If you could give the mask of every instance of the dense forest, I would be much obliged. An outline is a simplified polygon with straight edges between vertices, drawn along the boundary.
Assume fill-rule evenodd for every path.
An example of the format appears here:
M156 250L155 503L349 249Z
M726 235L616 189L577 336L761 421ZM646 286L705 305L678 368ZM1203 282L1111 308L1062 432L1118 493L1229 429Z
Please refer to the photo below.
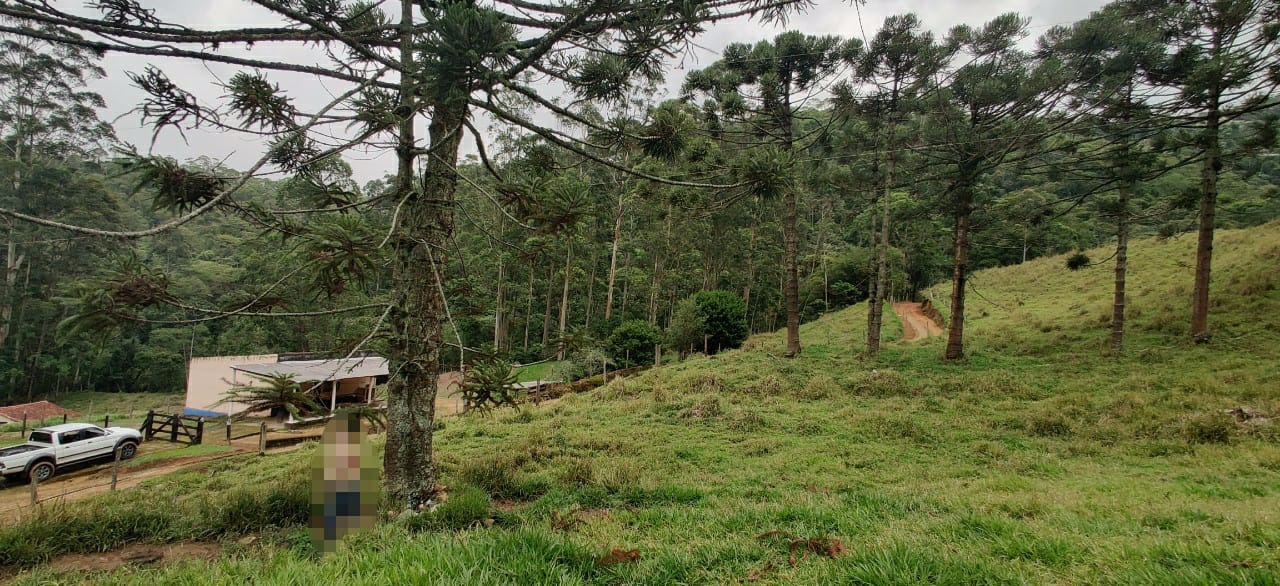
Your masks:
M685 75L675 96L656 98L667 64L712 23L744 17L778 25L809 4L798 0L532 2L256 0L281 25L213 30L165 18L136 0L96 0L74 13L44 1L0 1L0 130L6 260L0 315L0 397L10 402L74 389L176 391L188 356L268 351L383 352L390 360L385 467L390 497L413 507L430 499L436 483L431 444L437 374L467 360L563 358L566 378L590 362L644 363L651 345L679 355L733 347L749 332L786 328L785 358L802 354L801 321L868 299L866 342L846 351L876 358L886 300L917 297L928 284L950 281L950 298L931 300L947 317L946 361L965 358L965 300L983 290L973 270L1115 242L1113 258L1070 257L1072 269L1115 271L1109 353L1125 352L1127 241L1140 234L1196 238L1187 338L1211 344L1214 229L1255 224L1280 216L1274 90L1280 82L1280 5L1272 0L1117 0L1077 23L1051 26L1037 38L1028 19L1012 13L935 34L912 14L890 17L871 36L817 36L795 31L725 47L711 64ZM252 139L266 148L255 165L231 170L213 158L182 162L117 140L93 88L107 53L145 55L140 71L122 72L145 97L135 112L159 134L209 127ZM180 87L161 64L176 61L239 66L215 94ZM278 76L301 73L334 84L326 106L304 108ZM395 156L385 178L360 185L345 158L361 149ZM313 52L307 59L248 51L262 44L290 44Z
M617 364L653 361L652 352L631 354L639 340L702 351L703 335L686 300L701 291L724 290L741 299L749 332L769 331L865 300L915 299L925 287L954 276L963 224L966 271L1020 262L1142 235L1191 238L1199 223L1205 165L1215 165L1217 227L1246 227L1280 217L1280 175L1269 90L1276 84L1274 33L1261 11L1235 24L1235 67L1250 69L1207 90L1199 68L1216 67L1199 29L1177 30L1190 15L1146 12L1122 1L1073 26L1056 27L1032 44L1027 20L1012 15L936 38L912 15L890 18L865 46L861 41L788 32L752 45L730 45L718 61L686 77L680 97L650 102L659 74L614 88L604 105L555 106L577 141L516 126L486 140L457 166L456 227L440 260L448 322L443 368L457 367L459 346L471 350L469 359L497 354L522 362L605 353ZM287 179L247 178L219 214L201 216L159 238L123 242L5 217L6 269L0 331L0 401L29 400L72 390L167 391L182 389L189 356L270 352L347 352L368 339L393 279L383 245L398 212L393 176L358 186L340 155L333 153ZM239 176L210 158L183 162L136 154L95 114L104 104L89 88L103 73L89 50L10 35L0 76L2 208L70 224L142 231L201 206L199 190L225 187ZM1218 91L1217 161L1209 160L1204 91ZM611 83L609 63L599 63L595 88ZM244 92L262 91L261 80L246 75ZM151 69L135 82L156 84L163 75ZM1148 35L1153 22L1167 22L1167 35ZM1110 260L1077 257L1082 270ZM958 281L980 295L982 283ZM1184 10L1211 10L1193 1ZM240 105L248 122L256 110Z

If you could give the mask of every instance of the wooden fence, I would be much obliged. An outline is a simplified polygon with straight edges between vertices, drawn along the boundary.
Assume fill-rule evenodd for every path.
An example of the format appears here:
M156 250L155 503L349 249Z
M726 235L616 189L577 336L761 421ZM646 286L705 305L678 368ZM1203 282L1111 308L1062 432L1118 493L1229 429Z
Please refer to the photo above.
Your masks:
M198 445L203 441L204 419L200 417L192 417L175 414L166 414L149 411L146 418L140 428L145 440L160 439L176 443L182 443L190 445Z

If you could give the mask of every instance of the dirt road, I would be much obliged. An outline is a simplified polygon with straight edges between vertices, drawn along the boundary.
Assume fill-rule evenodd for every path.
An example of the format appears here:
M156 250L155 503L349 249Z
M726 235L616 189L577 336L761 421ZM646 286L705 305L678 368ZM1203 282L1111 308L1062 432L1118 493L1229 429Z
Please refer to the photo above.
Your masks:
M938 324L923 314L920 303L910 302L898 302L892 304L892 308L901 320L903 327L903 341L913 341L943 334L943 330Z
M111 465L100 465L58 476L38 486L38 496L42 506L51 506L58 503L79 500L94 495L110 491ZM148 479L178 471L189 466L206 461L237 455L244 452L227 453L161 460L138 467L123 467L117 479L117 490L130 488ZM0 493L0 523L11 522L30 511L30 488L28 484L15 482L7 485Z

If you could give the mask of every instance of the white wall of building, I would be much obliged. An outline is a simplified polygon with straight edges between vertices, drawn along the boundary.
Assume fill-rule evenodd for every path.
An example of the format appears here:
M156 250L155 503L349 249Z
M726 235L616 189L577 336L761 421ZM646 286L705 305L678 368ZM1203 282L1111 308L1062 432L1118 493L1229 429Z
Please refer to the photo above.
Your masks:
M217 404L233 386L249 386L259 382L246 374L233 371L232 365L272 363L279 361L277 353L264 355L203 357L192 358L189 363L185 409L226 414L235 414L245 410L245 405L235 403Z

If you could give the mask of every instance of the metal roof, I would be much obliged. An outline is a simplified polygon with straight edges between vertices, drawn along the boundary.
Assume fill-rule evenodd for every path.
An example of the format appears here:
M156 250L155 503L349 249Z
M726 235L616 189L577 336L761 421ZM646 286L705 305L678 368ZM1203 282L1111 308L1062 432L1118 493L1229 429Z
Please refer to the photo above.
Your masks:
M385 376L389 374L387 359L374 356L341 359L294 361L258 364L233 365L232 369L261 376L292 375L296 382L321 382L354 378Z
M555 380L537 380L533 381L518 382L512 385L512 388L516 390L527 390L540 388L540 387L553 385L562 383L561 381Z

